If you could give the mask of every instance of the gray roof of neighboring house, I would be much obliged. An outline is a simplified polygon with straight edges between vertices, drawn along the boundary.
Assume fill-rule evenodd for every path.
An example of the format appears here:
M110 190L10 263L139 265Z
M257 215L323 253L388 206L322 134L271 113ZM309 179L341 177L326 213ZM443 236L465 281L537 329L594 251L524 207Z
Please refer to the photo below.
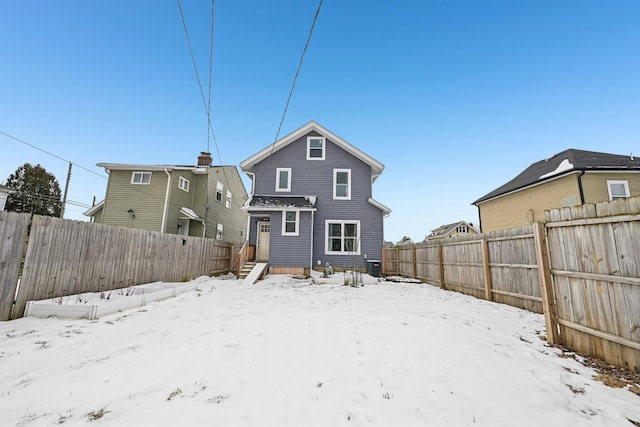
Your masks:
M580 171L640 171L640 158L628 155L620 155L573 149L568 149L553 156L535 163L531 165L521 173L510 181L473 202L474 205L493 198L539 183L572 173Z
M253 195L244 206L252 210L279 210L283 209L304 210L315 210L316 206L316 196L261 196Z
M427 237L441 237L446 235L455 229L461 224L467 225L475 230L472 224L465 221L459 221L454 223L443 225L435 229L431 230L431 234Z

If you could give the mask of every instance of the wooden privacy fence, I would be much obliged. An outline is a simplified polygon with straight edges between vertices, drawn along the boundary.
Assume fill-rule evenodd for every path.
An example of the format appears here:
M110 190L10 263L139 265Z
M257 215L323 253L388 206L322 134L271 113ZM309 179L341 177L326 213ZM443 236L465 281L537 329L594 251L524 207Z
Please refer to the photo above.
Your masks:
M612 364L635 370L640 369L640 197L548 211L545 222L521 228L448 239L438 243L427 243L383 249L383 274L388 275L396 274L412 277L448 289L544 314L548 340L552 344L559 344L576 351L592 355Z
M546 224L554 298L560 342L571 349L593 355L609 363L633 369L640 370L640 197L628 199L619 199L609 202L551 211L547 213Z
M431 284L477 297L522 308L539 313L543 313L534 231L534 226L525 227L467 236L456 237L436 243L423 243L384 249L383 264L383 271L386 275L395 274L416 278Z
M158 281L185 281L199 276L229 271L233 254L231 245L216 240L159 233L145 230L124 228L36 215L0 212L0 308L0 321L22 317L27 301L52 298L86 292L98 292Z

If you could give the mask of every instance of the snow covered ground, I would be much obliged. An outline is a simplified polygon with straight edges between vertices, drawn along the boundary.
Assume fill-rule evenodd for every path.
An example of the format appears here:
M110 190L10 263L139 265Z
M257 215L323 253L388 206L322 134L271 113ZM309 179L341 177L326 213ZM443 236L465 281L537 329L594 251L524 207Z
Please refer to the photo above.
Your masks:
M595 372L572 359L559 357L561 353L540 339L545 323L540 315L446 291L427 285L411 283L368 283L361 287L342 286L339 282L314 285L288 276L271 276L266 280L244 287L239 280L201 279L199 291L91 321L29 318L0 323L0 426L84 426L90 423L113 426L429 426L634 426L630 420L640 421L640 397L627 390L611 388L593 379Z

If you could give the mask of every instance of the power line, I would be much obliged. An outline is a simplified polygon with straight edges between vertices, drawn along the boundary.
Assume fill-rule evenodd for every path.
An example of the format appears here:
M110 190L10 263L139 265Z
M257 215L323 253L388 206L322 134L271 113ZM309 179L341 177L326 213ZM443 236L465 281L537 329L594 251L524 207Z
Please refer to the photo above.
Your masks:
M300 72L306 52L310 43L316 22L320 12L323 1L324 0L320 0L314 17L310 29L309 34L302 53L300 59L290 90L283 112L277 131L274 142L272 148L272 153L275 146L275 142L278 140L282 125L283 125L290 101Z
M222 164L222 160L220 158L220 153L218 147L217 141L212 127L210 114L210 110L207 104L206 98L203 90L202 85L194 55L189 35L187 26L181 5L180 0L177 0L179 11L189 50L200 93L204 108L207 115L208 131L210 131L220 160L220 164ZM212 48L210 48L211 56L212 54ZM211 34L211 40L213 40L213 36ZM212 0L212 9L214 4ZM213 18L213 10L212 12L212 20ZM213 24L212 26L212 32L213 30Z
M315 26L322 6L323 0L320 0L315 14L313 19L307 39L300 58L299 62L287 99L282 115L273 143L272 142L270 152L266 159L266 163L267 165L275 149L276 142L277 142L284 122L297 80L300 73L305 56L312 37ZM266 170L266 166L263 171L263 174ZM255 180L259 179L256 175Z
M209 76L208 99L208 106L207 110L208 114L207 143L207 151L210 152L209 143L209 138L211 127L211 99L212 81L212 77L213 61L212 63L213 55L213 45L214 23L214 0L212 0L211 11L211 20L210 39L209 62Z
M4 135L16 141L31 147L35 149L65 162L74 164L77 167L98 176L106 179L106 176L102 175L83 166L72 162L57 155L36 146L35 145L18 138L0 130L0 134Z

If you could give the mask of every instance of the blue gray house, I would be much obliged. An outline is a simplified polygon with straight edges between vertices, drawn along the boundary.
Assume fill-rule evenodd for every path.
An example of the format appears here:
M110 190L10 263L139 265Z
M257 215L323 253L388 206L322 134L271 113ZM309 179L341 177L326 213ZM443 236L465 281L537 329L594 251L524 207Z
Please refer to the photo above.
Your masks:
M383 220L391 210L372 198L372 184L383 171L384 165L312 120L293 132L240 163L240 167L252 180L251 196L244 206L249 215L248 245L252 250L249 257L268 263L270 273L303 274L308 275L311 269L328 265L341 268L365 268L367 261L379 261L382 255L383 237Z

